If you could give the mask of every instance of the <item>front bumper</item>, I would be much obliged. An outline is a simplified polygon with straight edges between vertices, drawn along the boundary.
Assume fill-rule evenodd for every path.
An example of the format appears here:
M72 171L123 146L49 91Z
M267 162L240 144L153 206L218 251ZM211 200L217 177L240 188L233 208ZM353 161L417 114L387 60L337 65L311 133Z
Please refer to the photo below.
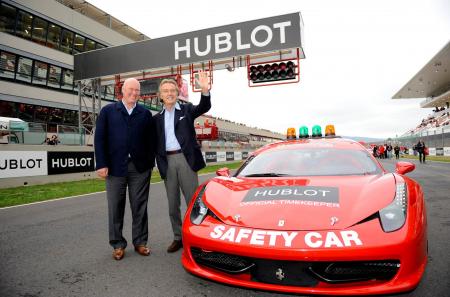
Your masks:
M187 271L195 275L231 285L257 289L293 293L309 294L352 295L388 294L413 290L419 283L426 266L427 258L425 229L409 231L407 224L397 232L383 233L376 219L350 228L358 234L361 244L355 242L346 242L342 237L338 238L340 245L332 235L329 243L326 234L332 232L322 231L315 232L314 248L305 244L305 236L312 232L298 231L295 240L290 241L290 246L286 247L280 238L275 239L275 245L270 245L269 238L265 241L255 241L251 244L242 240L236 243L236 236L223 236L225 240L211 237L215 227L224 224L209 217L199 226L193 225L186 221L183 227L183 237L184 249L182 257L182 264ZM241 228L233 226L236 235ZM220 263L216 267L210 263ZM318 246L320 237L322 245Z

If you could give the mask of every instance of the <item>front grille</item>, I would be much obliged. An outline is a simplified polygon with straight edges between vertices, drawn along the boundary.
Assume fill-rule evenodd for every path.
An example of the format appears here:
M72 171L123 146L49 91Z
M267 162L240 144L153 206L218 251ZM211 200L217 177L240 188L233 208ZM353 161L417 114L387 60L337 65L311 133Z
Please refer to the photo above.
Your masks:
M204 250L197 248L191 248L191 252L194 259L197 263L206 266L220 270L229 273L235 274L244 272L253 267L254 263L248 258L243 257L224 253L204 251Z
M288 286L311 287L315 287L318 283L318 279L309 272L310 262L283 261L275 260L255 259L256 265L251 271L252 280L265 283Z
M191 253L196 263L228 273L232 274L249 273L253 281L265 283L290 286L315 287L320 281L332 284L337 283L356 282L360 281L375 280L383 281L392 279L396 274L400 267L400 262L396 260L374 261L334 262L308 262L259 259L211 251L206 251L199 248L191 247Z
M315 263L310 267L310 271L320 279L323 281L331 283L344 282L371 280L391 280L396 274L400 267L400 262L395 260L388 260L386 261L373 261L341 262L327 262Z

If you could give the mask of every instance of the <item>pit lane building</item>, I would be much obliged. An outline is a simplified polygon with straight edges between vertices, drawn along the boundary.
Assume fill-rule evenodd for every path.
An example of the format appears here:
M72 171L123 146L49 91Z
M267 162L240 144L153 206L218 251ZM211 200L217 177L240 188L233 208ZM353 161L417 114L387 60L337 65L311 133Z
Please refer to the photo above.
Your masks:
M0 8L0 116L19 118L27 122L34 133L33 137L27 137L26 142L30 144L41 144L47 134L55 134L62 130L78 126L78 90L73 78L73 54L148 39L145 35L87 2L79 0L45 0L37 1L15 0L1 0ZM113 86L102 86L102 106L114 99ZM67 138L62 140L72 145Z

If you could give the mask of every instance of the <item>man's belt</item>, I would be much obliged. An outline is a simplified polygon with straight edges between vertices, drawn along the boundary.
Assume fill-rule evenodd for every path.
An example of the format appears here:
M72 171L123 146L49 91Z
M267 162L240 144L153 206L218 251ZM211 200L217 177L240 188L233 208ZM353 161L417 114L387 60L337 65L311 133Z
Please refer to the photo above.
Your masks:
M180 148L179 150L167 151L166 152L167 155L172 155L182 153L182 151Z

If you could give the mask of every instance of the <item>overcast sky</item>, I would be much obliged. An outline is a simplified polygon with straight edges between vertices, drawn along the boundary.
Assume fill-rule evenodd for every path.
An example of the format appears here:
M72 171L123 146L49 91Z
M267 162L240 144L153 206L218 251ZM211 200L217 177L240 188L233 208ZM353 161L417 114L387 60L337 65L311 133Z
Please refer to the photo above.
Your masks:
M245 21L300 11L303 17L305 41L304 48L306 59L301 61L301 80L299 84L254 88L248 88L245 68L230 72L223 70L215 72L212 93L212 107L209 114L254 126L284 133L288 127L334 124L339 135L384 138L402 134L419 123L432 110L420 108L419 103L424 99L392 100L392 96L422 68L450 40L450 0L417 0L335 1L331 0L285 1L266 0L252 1L233 0L221 1L163 1L129 0L125 1L89 0L89 2L152 38L161 37ZM190 94L191 102L198 103L198 93Z

